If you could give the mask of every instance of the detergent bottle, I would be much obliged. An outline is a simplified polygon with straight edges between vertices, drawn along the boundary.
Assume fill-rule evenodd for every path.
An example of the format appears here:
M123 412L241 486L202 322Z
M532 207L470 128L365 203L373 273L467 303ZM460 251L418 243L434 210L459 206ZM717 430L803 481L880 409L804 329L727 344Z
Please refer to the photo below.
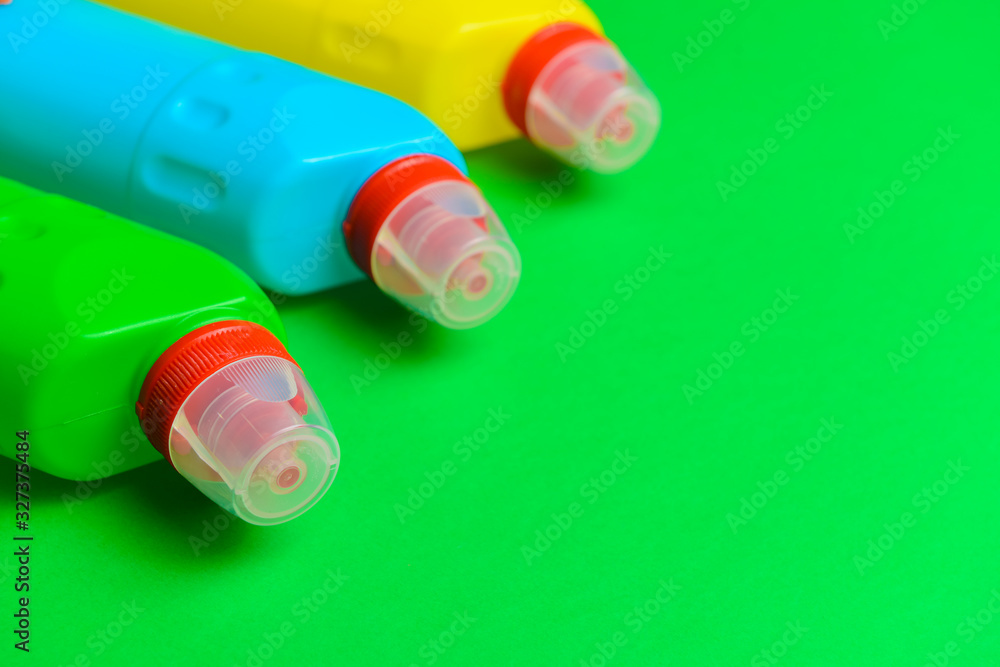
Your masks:
M0 349L0 401L4 405L0 453L15 460L22 475L36 469L67 479L91 482L165 457L182 476L219 505L248 522L260 525L279 524L303 513L325 494L337 471L341 454L329 420L303 373L285 348L283 327L265 293L235 266L204 248L69 199L0 178L0 310L5 314Z
M461 153L425 116L391 97L267 55L250 53L85 0L53 1L45 12L27 0L0 8L0 31L10 43L0 50L0 174L49 192L62 194L196 242L228 258L266 288L282 294L308 294L367 277L400 302L451 328L470 328L490 319L509 301L520 276L520 258L507 233L478 188L469 180Z
M508 0L492 2L457 0L173 0L101 0L108 4L241 47L263 51L389 94L416 107L446 131L461 150L470 150L512 139L522 133L566 162L602 173L617 173L636 163L652 146L662 119L658 101L603 30L595 14L579 0Z

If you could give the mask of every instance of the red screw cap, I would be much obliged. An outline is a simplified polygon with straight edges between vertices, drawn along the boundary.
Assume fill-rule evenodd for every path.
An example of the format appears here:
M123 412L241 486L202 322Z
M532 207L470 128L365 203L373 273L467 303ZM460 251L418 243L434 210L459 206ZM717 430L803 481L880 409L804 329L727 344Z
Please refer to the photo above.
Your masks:
M525 121L529 96L542 72L559 53L574 45L588 41L607 42L605 38L578 24L563 22L553 24L535 33L521 48L510 65L502 85L505 107L510 120L525 134L530 134Z
M527 41L514 58L503 83L504 101L508 116L534 143L570 164L602 173L617 173L631 166L644 156L654 141L661 123L661 109L657 99L613 43L582 26L571 23L558 23L542 29Z
M476 326L495 316L508 301L520 277L520 258L506 231L478 188L455 166L441 157L418 154L401 158L380 169L359 189L343 227L350 254L356 263L384 291L409 307L450 328L462 329Z
M160 356L146 376L136 404L136 412L143 430L152 444L167 460L171 460L168 447L170 430L180 408L198 385L217 371L241 359L256 356L273 356L295 363L280 341L268 329L250 322L233 320L209 324L187 334L174 343Z
M343 226L343 230L352 259L367 274L372 278L372 255L376 238L385 222L401 203L422 188L437 182L452 180L471 183L467 176L449 161L429 154L416 154L399 159L382 168L369 178L356 195Z

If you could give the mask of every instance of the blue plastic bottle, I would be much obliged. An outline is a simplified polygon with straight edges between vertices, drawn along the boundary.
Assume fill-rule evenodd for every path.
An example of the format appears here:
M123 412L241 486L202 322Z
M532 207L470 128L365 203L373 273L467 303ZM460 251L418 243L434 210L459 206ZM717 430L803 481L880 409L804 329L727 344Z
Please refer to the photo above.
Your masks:
M246 52L83 0L21 1L0 9L0 32L8 43L0 51L0 174L48 191L66 195L202 244L231 260L267 289L293 295L312 293L369 276L388 294L447 326L466 329L490 319L508 302L520 275L520 258L498 218L466 174L465 162L453 144L425 116L393 98L266 55Z

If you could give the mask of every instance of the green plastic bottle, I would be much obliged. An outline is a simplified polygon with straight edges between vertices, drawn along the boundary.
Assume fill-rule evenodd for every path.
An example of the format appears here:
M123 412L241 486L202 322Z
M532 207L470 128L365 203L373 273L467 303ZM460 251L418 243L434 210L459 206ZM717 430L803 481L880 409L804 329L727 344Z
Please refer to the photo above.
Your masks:
M16 459L16 432L29 431L29 466L63 478L77 480L101 478L150 463L163 454L175 469L218 504L250 523L266 525L284 522L304 512L326 492L337 471L340 451L328 418L297 364L285 350L283 327L270 302L252 280L228 262L198 246L63 197L48 194L0 178L0 308L4 323L0 337L0 399L4 415L0 454Z

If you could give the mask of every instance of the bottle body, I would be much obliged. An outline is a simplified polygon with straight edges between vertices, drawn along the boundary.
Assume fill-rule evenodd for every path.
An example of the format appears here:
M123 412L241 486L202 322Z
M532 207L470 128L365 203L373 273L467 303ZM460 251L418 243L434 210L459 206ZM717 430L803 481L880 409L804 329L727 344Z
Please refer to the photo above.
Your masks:
M109 211L196 242L230 259L265 288L288 294L306 294L365 278L347 252L341 228L356 193L376 171L412 153L434 154L466 171L461 154L430 121L404 104L385 95L305 69L270 56L249 53L81 0L68 3L30 40L0 55L0 88L19 103L0 107L0 173L41 189L71 196ZM28 2L4 10L15 27L33 8Z
M31 430L33 467L66 479L92 479L122 472L161 458L148 442L135 412L142 381L159 356L185 334L217 321L238 320L258 323L283 340L284 330L270 301L246 275L206 249L79 203L0 179L0 279L0 306L6 322L0 354L0 398L5 406L5 430ZM0 442L0 453L12 458L16 452L9 438Z
M330 0L286 0L278 7L266 0L243 0L238 4L213 3L202 0L178 0L166 3L155 0L103 0L108 4L245 48L257 49L389 94L417 108L443 129L461 150L472 150L522 136L505 111L501 85L518 51L537 31L557 23L573 23L603 35L601 24L589 7L577 0L515 0L493 3L441 0L411 8L402 0L360 0L353 2L334 2Z

